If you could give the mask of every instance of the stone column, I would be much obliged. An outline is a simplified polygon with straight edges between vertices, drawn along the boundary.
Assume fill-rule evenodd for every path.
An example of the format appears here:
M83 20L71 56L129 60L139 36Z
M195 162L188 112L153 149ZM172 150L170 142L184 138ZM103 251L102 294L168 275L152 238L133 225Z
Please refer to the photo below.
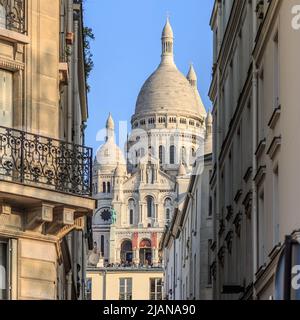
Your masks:
M110 240L109 247L109 263L115 263L116 261L116 250L115 231L115 227L113 224L110 229L110 235L109 242Z
M154 218L155 216L154 221L154 226L157 227L158 227L158 204L155 204L154 208L155 206Z
M139 220L138 225L139 227L143 227L143 204L140 204L139 216Z
M152 248L152 260L153 266L158 266L159 259L158 258L158 249L156 248Z
M134 249L133 254L133 262L138 265L139 263L139 248L135 248L137 249Z
M120 254L121 251L120 248L118 248L115 250L116 254L115 252L116 256L115 259L115 263L121 263L121 259Z

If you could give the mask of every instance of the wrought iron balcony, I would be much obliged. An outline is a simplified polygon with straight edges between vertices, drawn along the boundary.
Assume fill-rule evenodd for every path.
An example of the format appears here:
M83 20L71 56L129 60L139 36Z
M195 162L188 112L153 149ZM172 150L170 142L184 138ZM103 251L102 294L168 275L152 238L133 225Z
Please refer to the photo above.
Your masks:
M18 130L0 126L0 179L24 184L37 186L65 193L83 196L92 196L92 149L87 147L81 146L50 138Z
M4 28L21 33L25 33L26 31L25 18L25 0L0 0L0 28Z

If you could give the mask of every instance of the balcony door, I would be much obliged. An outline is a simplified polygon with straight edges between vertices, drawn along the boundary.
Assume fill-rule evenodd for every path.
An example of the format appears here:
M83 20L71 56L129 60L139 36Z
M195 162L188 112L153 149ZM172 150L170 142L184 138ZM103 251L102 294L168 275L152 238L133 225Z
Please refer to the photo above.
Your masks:
M0 68L0 126L11 127L12 127L13 121L13 115L12 117L13 111L13 75L10 71L2 70Z

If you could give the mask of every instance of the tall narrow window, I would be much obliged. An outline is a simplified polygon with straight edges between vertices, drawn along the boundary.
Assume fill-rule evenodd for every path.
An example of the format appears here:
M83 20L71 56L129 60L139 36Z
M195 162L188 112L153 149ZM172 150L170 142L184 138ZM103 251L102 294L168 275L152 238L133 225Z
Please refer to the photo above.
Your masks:
M129 216L129 224L132 225L133 225L133 209L130 209Z
M111 186L110 182L107 182L107 193L111 193Z
M164 164L165 160L165 150L164 146L160 145L162 146L159 146L159 158L160 164Z
M8 282L7 273L7 243L0 240L0 300L5 300L8 298L7 293L7 280Z
M147 196L146 203L147 201L147 217L150 218L154 216L154 201L152 197L151 196Z
M211 217L212 217L212 197L209 197L209 209L208 216Z
M183 164L186 164L186 155L187 157L186 152L186 148L183 146L181 149L181 160Z
M0 28L5 29L6 27L6 11L3 5L1 3L0 6Z
M167 224L170 220L170 210L168 207L166 210L166 218Z
M280 102L279 93L280 89L280 72L279 67L280 69L279 60L279 44L278 31L275 36L273 42L274 40L274 65L273 69L274 75L274 108L276 108L279 106Z
M106 193L106 184L107 183L103 182L103 191L102 189L103 193Z
M176 146L172 145L170 147L170 164L175 164L175 147Z
M196 157L196 153L195 148L191 148L190 154L190 158L189 161L190 165L193 165L195 163Z
M0 115L1 123L0 121L1 126L10 127L12 127L13 121L12 117L13 111L12 109L13 105L13 77L12 73L4 70L0 70Z
M119 281L119 300L132 300L132 278L120 278Z
M128 202L128 211L129 215L128 220L129 224L132 225L134 224L134 215L135 203L134 199L129 199Z
M154 278L150 279L150 300L162 300L162 279L160 278Z
M170 198L167 198L165 201L164 205L165 209L165 216L166 224L168 224L170 222L171 218L172 202Z
M105 241L104 235L101 235L100 245L101 255L103 257L104 257L104 253Z

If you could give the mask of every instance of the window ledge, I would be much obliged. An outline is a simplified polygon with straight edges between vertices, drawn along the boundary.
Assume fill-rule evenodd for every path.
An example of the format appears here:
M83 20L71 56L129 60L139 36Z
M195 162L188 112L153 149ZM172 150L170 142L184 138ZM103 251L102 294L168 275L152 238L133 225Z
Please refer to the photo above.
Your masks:
M276 108L275 108L268 123L269 128L273 130L274 130L278 121L280 117L281 111L281 105L280 105Z
M14 42L19 42L25 44L29 44L30 42L30 40L28 36L17 32L6 29L1 29L0 27L0 39L3 39L8 40Z

